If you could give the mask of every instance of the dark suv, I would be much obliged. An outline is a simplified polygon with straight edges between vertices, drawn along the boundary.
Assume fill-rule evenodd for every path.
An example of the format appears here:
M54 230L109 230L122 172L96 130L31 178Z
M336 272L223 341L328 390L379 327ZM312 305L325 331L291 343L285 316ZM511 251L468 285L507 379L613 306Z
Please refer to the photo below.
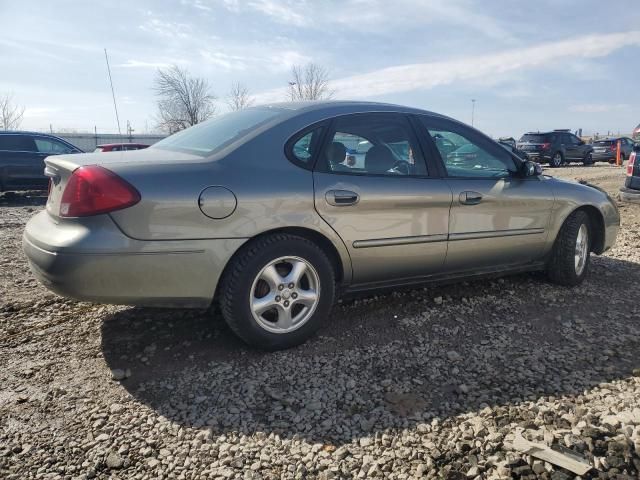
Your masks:
M614 137L616 138L611 138L593 141L593 146L594 149L593 154L594 161L607 161L610 163L615 163L617 157L618 141L620 145L620 157L622 162L630 157L631 153L633 150L634 142L631 138L625 137Z
M629 158L626 169L626 173L625 186L620 189L620 200L629 201L640 203L640 143L636 143L633 148L633 150Z
M586 165L593 164L593 147L589 145L568 130L556 130L547 132L532 132L524 134L520 139L516 147L525 152L530 160L540 162L548 162L551 167L558 167L565 163L576 162L581 162Z
M0 191L9 190L40 189L47 189L48 179L44 174L45 165L44 159L51 155L78 153L83 153L79 148L55 136L46 134L27 132L16 132L0 131Z

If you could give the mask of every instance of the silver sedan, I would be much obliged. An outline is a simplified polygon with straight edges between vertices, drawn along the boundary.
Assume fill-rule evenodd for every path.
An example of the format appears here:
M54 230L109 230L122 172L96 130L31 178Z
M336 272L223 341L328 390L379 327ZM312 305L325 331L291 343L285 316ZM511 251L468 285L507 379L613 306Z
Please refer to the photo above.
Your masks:
M619 228L619 212L608 194L592 186L558 180L542 174L539 165L522 160L480 132L448 117L421 110L386 104L351 102L311 102L260 106L220 116L169 137L148 149L110 154L61 155L47 158L45 173L52 182L46 209L29 220L22 243L33 270L43 284L62 295L95 302L153 306L205 308L217 300L228 324L247 343L265 349L283 349L301 343L321 327L337 297L343 293L436 281L544 269L553 282L574 287L582 282L588 272L590 253L602 254L613 245Z

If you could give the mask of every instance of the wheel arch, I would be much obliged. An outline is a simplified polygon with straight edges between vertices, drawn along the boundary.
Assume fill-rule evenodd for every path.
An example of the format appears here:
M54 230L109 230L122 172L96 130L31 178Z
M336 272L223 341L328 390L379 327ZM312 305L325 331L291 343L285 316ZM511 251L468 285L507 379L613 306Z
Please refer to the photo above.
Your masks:
M331 240L326 236L320 232L309 228L294 226L289 226L268 230L260 233L247 240L228 260L219 278L222 279L230 267L234 258L238 255L248 246L263 237L278 234L287 234L294 235L305 238L313 242L321 248L328 256L335 269L336 283L341 284L350 281L351 275L351 268L350 264L345 265L343 258ZM221 282L219 280L214 297L218 297Z
M579 210L584 211L589 217L591 229L592 239L590 251L600 255L604 250L605 238L605 227L603 215L598 208L592 205L583 205L571 211L563 221L563 224L570 215Z

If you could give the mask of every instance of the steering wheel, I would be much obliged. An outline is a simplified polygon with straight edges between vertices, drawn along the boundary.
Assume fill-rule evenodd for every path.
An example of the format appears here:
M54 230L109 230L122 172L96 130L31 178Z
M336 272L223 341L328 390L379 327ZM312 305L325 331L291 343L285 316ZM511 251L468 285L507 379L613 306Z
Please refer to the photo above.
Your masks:
M392 170L394 170L405 175L410 175L411 171L411 169L410 165L407 161L403 160L397 160L394 164L392 168Z

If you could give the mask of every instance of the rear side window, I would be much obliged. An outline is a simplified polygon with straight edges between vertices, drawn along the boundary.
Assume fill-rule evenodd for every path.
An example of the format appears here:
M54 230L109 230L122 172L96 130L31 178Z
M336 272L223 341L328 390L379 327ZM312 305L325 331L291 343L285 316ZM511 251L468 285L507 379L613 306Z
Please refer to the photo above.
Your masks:
M7 135L0 135L0 150L11 151L36 152L37 150L35 143L32 137L24 135L16 135L11 134Z
M427 176L426 165L411 126L406 116L394 113L361 113L338 117L334 122L325 148L319 162L320 170L328 173L397 176Z
M608 146L612 144L612 141L610 140L601 140L593 143L594 145L601 146Z
M55 154L65 154L72 153L73 149L61 142L52 139L44 138L35 138L35 143L37 147L38 152L42 153Z

